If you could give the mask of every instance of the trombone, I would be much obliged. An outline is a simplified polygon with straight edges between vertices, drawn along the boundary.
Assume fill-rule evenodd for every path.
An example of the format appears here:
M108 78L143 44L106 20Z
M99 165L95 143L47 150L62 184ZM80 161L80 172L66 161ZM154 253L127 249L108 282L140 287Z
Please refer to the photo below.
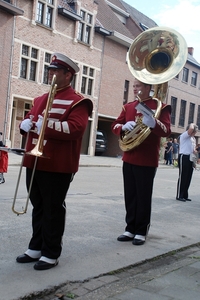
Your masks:
M25 151L27 150L22 149L21 153L23 153L23 156L17 181L12 206L12 211L16 214L18 215L25 214L27 211L30 195L34 176L36 168L37 162L38 157L44 157L43 153L44 135L48 117L49 112L51 109L56 91L57 86L56 81L56 76L54 73L52 80L50 89L46 106L41 129L37 142L35 146L31 151L27 152ZM31 155L35 156L35 160L31 177L30 184L26 201L25 206L21 211L17 211L15 207L19 185L21 177L23 165L23 163L25 155ZM29 134L27 134L26 143L27 145Z

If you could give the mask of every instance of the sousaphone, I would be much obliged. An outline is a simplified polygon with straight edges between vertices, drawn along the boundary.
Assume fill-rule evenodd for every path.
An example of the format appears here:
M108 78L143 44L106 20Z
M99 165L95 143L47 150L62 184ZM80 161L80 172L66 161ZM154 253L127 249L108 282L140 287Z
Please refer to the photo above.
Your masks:
M157 108L154 117L159 118L162 106L162 101L164 101L166 94L168 85L168 81L175 77L181 70L185 64L187 59L187 45L185 39L176 31L167 27L155 27L145 31L138 35L131 45L128 52L128 66L130 71L135 78L144 83L149 84L154 86L154 93L153 98L157 103ZM119 144L120 148L124 151L130 151L139 145L147 138L151 131L149 127L145 126L142 122L142 117L137 120L136 125L132 131L127 131L120 137ZM137 99L141 102L139 95Z

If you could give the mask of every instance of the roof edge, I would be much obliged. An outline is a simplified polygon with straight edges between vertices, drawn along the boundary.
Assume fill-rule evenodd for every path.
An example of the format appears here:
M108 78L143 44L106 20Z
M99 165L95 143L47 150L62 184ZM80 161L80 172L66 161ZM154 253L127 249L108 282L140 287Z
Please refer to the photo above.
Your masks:
M19 15L23 15L24 13L25 12L21 9L15 6L10 3L6 2L2 0L0 0L0 8L15 16Z
M130 38L116 31L111 31L111 35L109 36L108 37L108 38L113 40L122 45L127 46L125 47L130 47L131 43L132 45L133 39Z

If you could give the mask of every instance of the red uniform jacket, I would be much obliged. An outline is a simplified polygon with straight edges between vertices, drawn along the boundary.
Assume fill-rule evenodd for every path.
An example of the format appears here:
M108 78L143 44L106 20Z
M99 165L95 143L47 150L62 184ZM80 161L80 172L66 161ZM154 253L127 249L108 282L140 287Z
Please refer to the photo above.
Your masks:
M0 173L7 173L8 165L8 153L4 151L0 151Z
M82 138L88 122L88 118L92 112L93 106L92 101L75 92L73 88L70 86L57 92L54 98L51 110L50 110L44 137L44 144L43 153L47 158L38 157L36 169L50 172L73 173L77 172L78 168L80 155ZM29 118L32 114L35 122L38 120L38 115L43 115L46 105L48 97L48 93L34 99L32 108L25 118ZM38 138L38 134L30 131L26 148L27 152L34 148ZM29 168L32 168L35 160L35 156L26 154L23 165Z
M170 122L171 106L162 104L162 108L160 116L156 121L156 126L152 130L149 136L138 146L132 150L123 153L123 161L136 165L158 167L160 144L160 138L169 136L171 132L170 126ZM112 129L113 133L120 136L121 135L122 125L129 121L137 121L137 117L142 115L134 108L138 103L138 101L135 101L125 104L119 117L112 124ZM145 101L145 104L154 111L156 110L157 106L157 102L152 99Z

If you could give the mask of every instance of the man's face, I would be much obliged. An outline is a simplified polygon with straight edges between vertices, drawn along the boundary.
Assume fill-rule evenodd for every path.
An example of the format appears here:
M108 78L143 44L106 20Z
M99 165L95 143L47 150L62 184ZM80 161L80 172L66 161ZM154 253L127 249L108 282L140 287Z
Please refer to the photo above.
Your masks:
M54 83L56 83L58 88L64 87L65 86L69 84L70 84L71 80L71 76L72 76L70 72L66 72L64 69L60 69L50 68L48 72L48 79L50 84L52 81L53 76L55 73L56 77L56 82Z
M137 80L134 80L133 86L133 90L134 96L136 99L137 95L142 99L147 98L149 95L149 86Z

